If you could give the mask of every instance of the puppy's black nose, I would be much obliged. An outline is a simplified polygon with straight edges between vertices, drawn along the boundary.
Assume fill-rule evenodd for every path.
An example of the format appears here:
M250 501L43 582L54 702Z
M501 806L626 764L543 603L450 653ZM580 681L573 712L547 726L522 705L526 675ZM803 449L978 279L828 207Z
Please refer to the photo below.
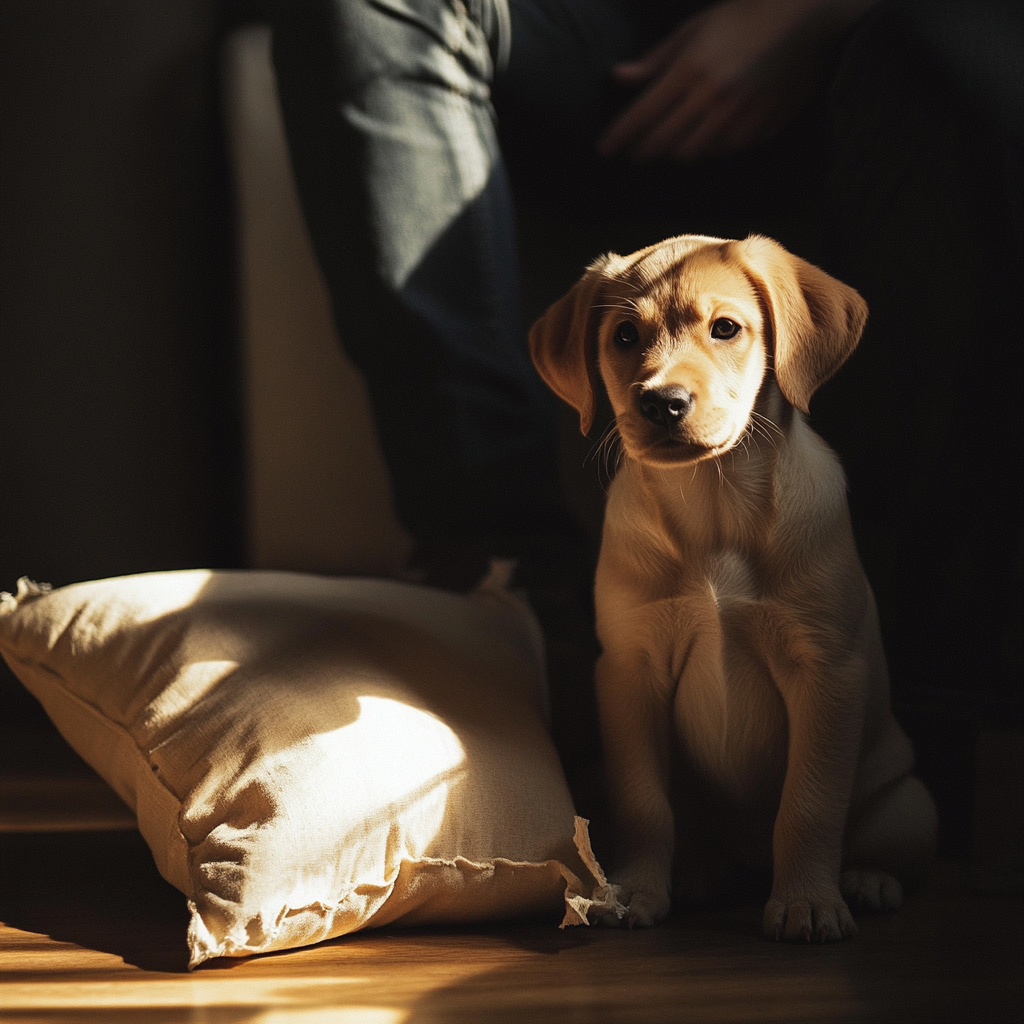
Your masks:
M662 387L647 389L639 394L638 401L641 414L652 423L669 428L673 426L686 416L693 404L693 395L683 387L674 385L667 385Z

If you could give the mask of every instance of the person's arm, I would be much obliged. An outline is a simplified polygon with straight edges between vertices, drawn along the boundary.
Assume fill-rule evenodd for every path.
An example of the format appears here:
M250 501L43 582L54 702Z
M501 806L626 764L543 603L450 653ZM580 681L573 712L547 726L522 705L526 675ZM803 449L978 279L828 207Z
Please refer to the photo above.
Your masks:
M725 0L684 21L668 38L634 62L617 65L613 72L619 82L647 87L608 128L598 145L604 156L625 155L640 161L664 157L685 160L709 153L734 151L769 137L813 97L824 79L834 43L879 0Z

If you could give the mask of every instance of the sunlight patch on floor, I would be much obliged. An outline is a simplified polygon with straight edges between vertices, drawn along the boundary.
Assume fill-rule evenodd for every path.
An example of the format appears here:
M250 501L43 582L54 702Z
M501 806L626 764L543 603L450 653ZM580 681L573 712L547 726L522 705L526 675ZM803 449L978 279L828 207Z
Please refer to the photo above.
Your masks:
M58 1010L143 1007L217 1006L250 1007L269 1013L278 1011L305 1012L333 1011L350 1000L351 986L367 985L367 979L360 977L343 977L295 979L214 976L178 976L174 978L81 982L28 983L13 983L4 985L4 1010Z

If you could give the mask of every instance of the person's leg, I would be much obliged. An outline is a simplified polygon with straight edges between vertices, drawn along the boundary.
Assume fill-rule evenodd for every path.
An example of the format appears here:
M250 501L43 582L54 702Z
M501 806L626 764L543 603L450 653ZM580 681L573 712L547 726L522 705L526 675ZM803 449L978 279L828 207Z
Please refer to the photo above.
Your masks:
M570 528L562 512L556 471L554 403L529 364L520 312L512 211L495 132L489 89L501 28L497 6L486 0L461 5L437 0L308 0L275 2L271 6L278 85L299 194L321 268L325 276L342 345L364 374L401 521L421 546L457 560L451 549L478 549L480 553L514 554L527 537L562 534Z

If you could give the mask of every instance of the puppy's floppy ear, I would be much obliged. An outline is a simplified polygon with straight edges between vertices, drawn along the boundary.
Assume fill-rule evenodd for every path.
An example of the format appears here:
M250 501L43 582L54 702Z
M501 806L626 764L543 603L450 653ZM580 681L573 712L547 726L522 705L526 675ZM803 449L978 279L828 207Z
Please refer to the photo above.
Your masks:
M774 338L774 364L776 379L783 394L792 405L807 413L810 399L817 389L834 374L856 348L867 318L867 305L856 291L809 263L791 254L776 242L763 236L752 235L738 244L752 282L766 304Z
M620 257L608 254L595 261L567 294L550 307L544 315L536 321L529 333L529 346L533 361L542 378L555 393L579 413L582 434L587 434L594 419L596 389L600 386L597 367L597 330L599 315L595 307L609 266Z

